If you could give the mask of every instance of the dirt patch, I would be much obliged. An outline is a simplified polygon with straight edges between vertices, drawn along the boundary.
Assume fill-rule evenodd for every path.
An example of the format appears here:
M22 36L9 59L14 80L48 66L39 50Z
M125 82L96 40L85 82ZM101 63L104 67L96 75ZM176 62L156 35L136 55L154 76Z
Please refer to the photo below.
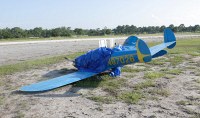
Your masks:
M3 77L0 82L0 113L2 118L17 117L47 117L51 118L56 117L72 117L77 118L88 117L127 118L138 118L142 117L146 118L163 117L177 118L178 117L191 117L200 115L200 92L199 75L196 75L196 68L194 64L199 57L190 57L192 60L185 60L181 63L179 63L170 67L170 62L164 62L160 64L156 63L130 65L123 67L129 69L122 73L121 78L112 78L115 79L124 79L125 86L117 87L118 92L130 92L140 90L142 96L137 103L129 103L120 98L114 97L104 88L102 86L93 88L81 87L74 87L73 85L69 85L44 93L24 93L17 91L21 86L37 82L42 80L49 79L70 73L76 70L72 65L72 62L64 61L66 62L55 64L50 66L19 73L17 73ZM155 78L144 78L145 74L147 71L151 73L156 72L164 73L162 75ZM178 73L170 72L171 69L175 70L179 69ZM162 58L165 59L170 56L166 56ZM105 102L105 100L112 101L110 102ZM111 98L106 97L111 95Z

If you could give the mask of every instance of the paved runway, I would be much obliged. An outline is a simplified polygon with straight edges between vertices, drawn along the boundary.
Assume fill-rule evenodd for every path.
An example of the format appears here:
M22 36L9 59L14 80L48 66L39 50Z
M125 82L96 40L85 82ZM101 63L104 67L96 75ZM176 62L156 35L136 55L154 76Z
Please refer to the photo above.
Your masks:
M87 51L91 49L97 48L99 43L98 42L99 40L104 39L113 39L111 38L95 38L93 39L72 39L54 40L36 41L16 42L1 42L0 45L0 65L4 65L16 63L27 60L37 59L42 57L49 56L53 56L57 55L75 53L73 52ZM158 41L162 41L164 37L160 36L150 36L146 37L139 37L143 39L147 42ZM176 37L180 39L182 38L195 37L200 37L200 35L181 35L179 36ZM127 37L123 37L119 38L113 38L116 39L116 42L122 44L123 42Z

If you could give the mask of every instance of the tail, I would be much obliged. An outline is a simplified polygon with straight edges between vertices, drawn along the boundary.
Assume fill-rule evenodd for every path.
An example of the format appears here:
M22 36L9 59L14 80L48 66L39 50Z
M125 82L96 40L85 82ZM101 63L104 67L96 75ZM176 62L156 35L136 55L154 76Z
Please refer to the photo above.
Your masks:
M174 34L170 28L166 28L164 31L164 43L154 46L150 48L150 52L153 59L154 58L165 55L166 53L167 55L167 51L162 49L166 48L171 49L174 47L175 47L176 43L176 38Z
M175 47L176 43L176 38L174 34L170 28L166 28L164 31L164 43L167 43L174 42L166 48L171 49L174 47Z

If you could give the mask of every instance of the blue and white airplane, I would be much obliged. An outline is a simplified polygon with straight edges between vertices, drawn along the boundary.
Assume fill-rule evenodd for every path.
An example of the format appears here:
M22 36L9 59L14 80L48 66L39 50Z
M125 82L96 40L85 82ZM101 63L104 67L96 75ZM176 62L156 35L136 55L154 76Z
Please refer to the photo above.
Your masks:
M149 62L154 58L167 54L167 51L162 49L168 48L169 49L173 48L176 44L176 38L174 34L171 29L167 28L164 31L164 42L158 45L149 48L146 43L142 40L135 36L131 36L126 39L124 43L121 47L121 50L115 50L116 47L112 48L114 49L109 49L105 48L104 49L111 50L107 57L106 56L104 60L100 59L99 65L104 65L104 67L99 70L94 71L94 70L99 67L95 67L91 68L87 65L82 64L85 66L86 67L81 67L77 65L80 64L84 63L83 60L79 63L75 63L75 67L77 67L78 71L73 73L62 76L48 80L21 87L19 91L30 92L39 92L51 90L59 87L79 81L96 75L102 72L116 68L121 67L125 65L134 63L139 62L143 63L148 62ZM87 53L77 58L76 58L75 62L79 61L77 60L81 58L82 58L86 59L87 63L88 65L89 63L93 64L97 63L96 60L92 59L87 59L84 56L88 54ZM103 48L98 48L100 49L95 49L98 50L103 49ZM98 59L98 55L96 53L97 57Z

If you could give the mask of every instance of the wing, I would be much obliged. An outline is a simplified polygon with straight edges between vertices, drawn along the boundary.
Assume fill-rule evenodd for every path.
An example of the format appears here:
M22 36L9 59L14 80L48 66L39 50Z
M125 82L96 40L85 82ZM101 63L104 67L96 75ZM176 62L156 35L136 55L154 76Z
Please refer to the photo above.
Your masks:
M24 86L20 88L20 91L29 92L39 92L46 91L60 87L68 84L82 80L87 78L98 74L99 73L87 72L83 72L77 71L79 72L76 72L62 76L52 79L44 81L38 82L40 83L35 83L30 85Z

